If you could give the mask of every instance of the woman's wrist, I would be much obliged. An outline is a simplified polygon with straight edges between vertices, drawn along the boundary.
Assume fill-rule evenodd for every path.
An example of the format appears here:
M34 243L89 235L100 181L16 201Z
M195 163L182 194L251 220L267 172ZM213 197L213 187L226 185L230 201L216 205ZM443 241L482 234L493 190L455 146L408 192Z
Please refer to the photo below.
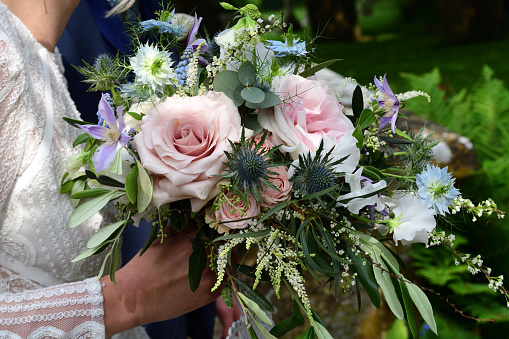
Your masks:
M100 280L102 287L104 315L104 321L106 338L143 324L143 321L139 318L140 310L137 309L136 293L130 293L127 284L118 276L116 277L117 285L112 282L109 276L101 277Z

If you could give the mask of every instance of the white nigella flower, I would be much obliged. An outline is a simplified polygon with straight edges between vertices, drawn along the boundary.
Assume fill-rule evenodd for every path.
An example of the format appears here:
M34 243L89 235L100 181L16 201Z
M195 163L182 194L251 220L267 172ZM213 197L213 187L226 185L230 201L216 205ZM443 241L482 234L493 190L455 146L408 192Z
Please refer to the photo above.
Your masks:
M436 221L434 215L434 210L428 208L415 196L409 194L391 199L387 198L388 204L395 216L396 217L387 223L390 232L393 231L393 238L397 246L399 240L404 245L411 243L428 243L428 232L430 232L436 227ZM399 196L396 192L395 196Z
M172 67L173 63L170 53L165 51L161 51L155 46L149 45L148 43L140 47L135 57L130 58L130 62L133 70L136 75L137 82L148 85L155 91L166 85L170 84L171 80L176 78L176 75Z
M361 183L361 175L363 170L363 166L358 169L352 174L349 173L345 174L345 181L350 185L351 193L339 196L337 200L338 202L336 206L342 206L347 208L351 213L358 214L361 208L371 205L375 205L375 207L378 211L382 211L384 209L384 205L378 194L373 194L375 192L386 187L387 183L383 180L376 183L372 183L368 182L363 185ZM341 203L341 202L349 199L352 199L345 203ZM361 197L370 194L372 195L368 197Z

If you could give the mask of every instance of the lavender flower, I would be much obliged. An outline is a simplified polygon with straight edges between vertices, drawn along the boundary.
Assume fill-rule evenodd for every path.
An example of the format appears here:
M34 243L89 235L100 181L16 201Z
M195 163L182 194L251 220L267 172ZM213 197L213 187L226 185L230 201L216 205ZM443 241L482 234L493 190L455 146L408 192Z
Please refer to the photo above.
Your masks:
M82 129L86 131L93 138L105 141L102 145L98 147L92 159L96 170L99 173L113 161L117 150L117 145L125 146L130 139L128 132L126 129L121 106L118 110L118 121L115 117L114 111L108 103L107 100L109 96L108 94L104 94L99 103L99 113L104 119L106 126L96 125L77 125Z
M379 127L379 132L391 121L391 129L394 134L395 132L395 125L397 118L399 110L400 103L387 82L386 75L384 75L382 84L375 76L374 80L375 84L379 91L383 94L383 98L376 98L377 103L386 113L382 116Z

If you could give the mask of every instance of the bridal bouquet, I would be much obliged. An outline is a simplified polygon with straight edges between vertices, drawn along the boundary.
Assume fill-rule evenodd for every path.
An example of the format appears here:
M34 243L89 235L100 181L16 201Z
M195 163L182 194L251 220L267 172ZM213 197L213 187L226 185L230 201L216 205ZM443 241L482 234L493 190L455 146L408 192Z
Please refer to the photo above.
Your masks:
M124 230L132 225L153 228L145 249L155 240L164 242L168 231L199 230L192 244L189 279L191 289L195 290L207 265L218 273L215 289L221 288L224 301L231 307L236 299L245 314L250 337L274 338L282 336L294 327L307 324L306 338L332 338L325 324L311 305L305 286L305 276L331 288L337 298L341 291L354 290L360 298L363 288L375 307L380 307L382 294L395 317L407 320L414 336L418 336L415 308L436 334L436 327L432 307L425 293L400 272L401 262L396 251L398 247L417 242L428 246L443 245L449 248L458 263L463 262L472 273L483 272L492 289L509 297L502 284L502 277L494 277L479 257L472 258L455 250L447 218L448 213L464 212L475 218L484 214L504 215L490 199L477 205L462 197L450 172L431 163L433 145L428 136L398 129L395 124L404 101L427 94L415 91L394 95L385 76L374 78L374 84L364 87L355 84L350 108L339 102L342 95L316 80L316 73L337 60L316 64L313 59L312 39L296 36L280 17L263 18L255 5L238 8L223 2L222 7L237 13L235 24L212 38L197 38L201 18L176 14L168 8L157 13L156 19L133 25L133 42L137 47L131 57L100 55L94 64L81 68L93 90L105 92L98 105L99 124L66 119L84 132L74 143L84 148L68 161L68 171L62 179L62 192L70 193L76 208L69 227L76 227L113 201L117 207L119 221L101 229L90 238L86 249L75 261L107 250L112 280L119 261L119 241ZM289 289L294 305L294 316L275 325L268 314L275 309L257 289L261 281L269 281L277 297L282 287ZM99 275L106 269L106 261Z

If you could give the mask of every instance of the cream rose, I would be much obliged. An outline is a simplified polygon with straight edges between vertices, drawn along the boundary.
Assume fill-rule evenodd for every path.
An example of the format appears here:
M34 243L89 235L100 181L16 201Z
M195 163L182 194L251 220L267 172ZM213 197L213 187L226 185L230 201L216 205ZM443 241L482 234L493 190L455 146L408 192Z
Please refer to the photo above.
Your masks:
M271 208L280 203L290 200L291 196L291 191L293 184L289 181L288 172L288 168L284 166L280 166L273 168L269 168L270 171L278 173L270 182L278 188L276 189L266 186L265 187L261 194L262 200L261 206L267 207Z
M223 233L227 232L231 229L242 229L247 227L251 218L255 217L260 214L260 207L253 195L249 194L247 196L248 206L232 191L228 191L225 195L224 201L212 214L208 213L206 215L206 222L218 230L219 233Z
M258 119L261 126L272 132L273 140L276 144L282 144L281 150L290 153L293 159L297 159L299 154L317 149L322 139L327 136L335 144L339 144L342 137L348 132L354 129L353 125L347 117L342 112L343 107L337 100L332 89L321 83L292 74L274 80L275 93L284 101L272 109L259 109Z
M140 131L134 138L134 145L140 157L140 161L153 177L154 181L154 190L152 203L157 207L170 202L190 198L193 211L198 211L211 199L219 193L215 186L221 178L217 176L223 170L223 162L228 161L224 152L230 150L229 140L235 142L239 141L241 133L241 123L240 116L236 107L232 101L222 93L214 92L209 92L202 96L190 97L171 96L158 105L142 120Z

